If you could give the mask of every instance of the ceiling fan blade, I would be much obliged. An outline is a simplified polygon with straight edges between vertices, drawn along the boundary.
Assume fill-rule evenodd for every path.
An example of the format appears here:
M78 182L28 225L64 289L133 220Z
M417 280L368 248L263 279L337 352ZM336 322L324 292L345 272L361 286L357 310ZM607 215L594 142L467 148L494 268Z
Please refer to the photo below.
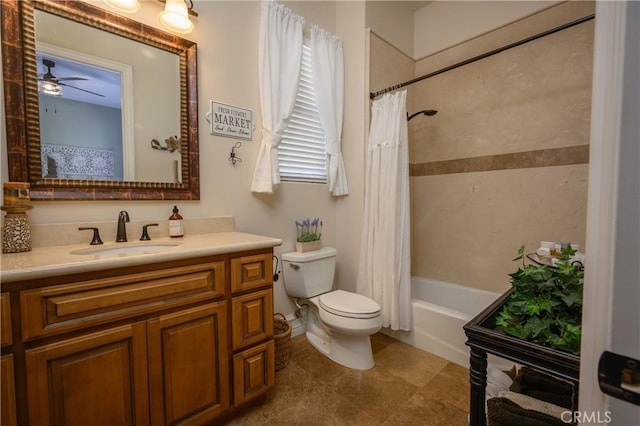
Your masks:
M77 76L75 77L65 77L57 78L59 77L54 77L53 80L58 81L62 81L81 80L90 80L87 78L81 77L77 77Z
M73 86L63 83L57 83L60 84L62 86L69 87L78 90L86 92L97 96L104 97L105 97L105 95L77 87Z

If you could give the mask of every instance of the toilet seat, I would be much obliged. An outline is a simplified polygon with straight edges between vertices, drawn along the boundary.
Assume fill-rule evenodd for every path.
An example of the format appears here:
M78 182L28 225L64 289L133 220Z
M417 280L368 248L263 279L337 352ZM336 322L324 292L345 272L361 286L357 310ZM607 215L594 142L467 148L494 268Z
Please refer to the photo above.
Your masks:
M335 315L350 318L358 318L363 319L374 318L380 315L380 306L373 300L365 296L354 293L341 290L337 290L320 295L319 300L319 304L320 308Z

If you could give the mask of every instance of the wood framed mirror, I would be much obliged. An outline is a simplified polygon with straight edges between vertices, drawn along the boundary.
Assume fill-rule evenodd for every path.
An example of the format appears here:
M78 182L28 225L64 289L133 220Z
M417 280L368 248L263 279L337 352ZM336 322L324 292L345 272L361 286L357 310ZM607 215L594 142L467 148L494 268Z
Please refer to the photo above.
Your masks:
M32 200L199 200L199 159L197 99L196 43L187 40L80 1L28 0L4 0L0 3L2 19L2 54L9 181L30 182ZM43 84L53 82L69 93L83 93L91 98L105 98L103 89L86 89L85 82L100 79L92 74L97 65L89 62L83 71L63 75L66 59L72 65L94 55L108 67L112 63L134 71L131 78L121 77L120 112L114 113L122 128L108 124L94 124L77 111L91 110L93 106L43 93ZM109 151L101 147L79 147L82 141L96 142L115 129L115 140L121 135L124 146L121 150L132 154L121 166L111 166L124 155L117 149ZM129 64L127 59L105 57L109 51L123 51L129 49L135 50L134 57L162 57L170 63ZM89 42L90 54L75 51L75 47L63 46L63 41L86 39L85 33L75 31L93 31L98 37ZM50 128L44 113L55 114L57 119L66 114L73 120ZM66 28L49 31L63 36L51 42L44 30L56 20ZM89 128L79 135L69 136L66 131L84 126ZM121 41L132 45L125 48L113 47ZM108 163L107 172L98 169ZM159 171L163 173L160 178L153 174ZM133 142L127 149L126 139ZM109 115L98 111L97 116Z

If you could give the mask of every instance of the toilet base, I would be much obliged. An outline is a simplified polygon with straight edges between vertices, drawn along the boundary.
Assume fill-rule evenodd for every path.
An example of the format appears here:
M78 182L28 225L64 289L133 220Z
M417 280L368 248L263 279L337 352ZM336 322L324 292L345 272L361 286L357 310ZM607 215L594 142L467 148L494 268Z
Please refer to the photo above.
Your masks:
M359 337L354 340L351 335L348 339L339 339L334 335L329 338L329 341L325 340L314 334L307 332L306 335L307 339L312 346L333 361L345 367L358 370L367 370L373 368L374 364L373 356L371 350L371 345L369 336Z
M324 328L319 325L313 313L308 317L306 337L310 344L320 352L333 361L345 367L358 370L367 370L373 367L374 363L370 339L368 335L360 336L346 335L333 331L329 334Z

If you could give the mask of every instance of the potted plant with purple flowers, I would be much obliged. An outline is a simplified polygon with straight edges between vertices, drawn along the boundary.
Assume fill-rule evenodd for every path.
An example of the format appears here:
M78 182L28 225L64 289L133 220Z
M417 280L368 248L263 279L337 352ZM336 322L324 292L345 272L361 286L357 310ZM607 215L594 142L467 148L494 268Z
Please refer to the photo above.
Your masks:
M311 220L308 218L304 220L295 222L296 226L296 251L302 253L314 250L319 250L321 247L321 239L323 222L318 218Z

